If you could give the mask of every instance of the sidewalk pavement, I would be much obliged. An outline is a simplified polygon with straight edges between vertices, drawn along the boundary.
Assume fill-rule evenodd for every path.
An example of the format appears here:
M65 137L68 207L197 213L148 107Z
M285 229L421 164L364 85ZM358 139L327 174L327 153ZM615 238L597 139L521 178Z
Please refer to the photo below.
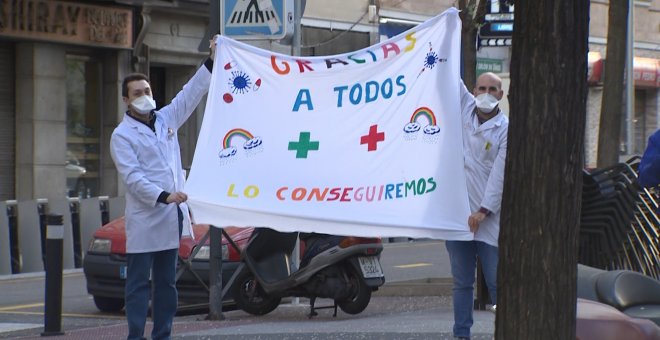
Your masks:
M205 320L207 314L176 316L173 328L173 339L292 339L420 339L452 339L453 314L451 304L451 278L438 278L388 283L372 296L371 302L365 311L356 315L349 315L339 310L336 317L332 317L333 309L323 309L318 311L318 315L311 319L307 317L309 306L307 298L280 305L275 311L263 316L253 316L239 310L223 312L224 320L214 321ZM115 324L83 329L65 330L65 335L49 337L51 339L92 339L96 340L125 339L127 334L125 321L119 320ZM472 339L493 339L495 314L485 311L475 311ZM31 336L18 337L20 339L43 339L38 334L43 329L36 329ZM326 306L331 301L318 299L316 306Z

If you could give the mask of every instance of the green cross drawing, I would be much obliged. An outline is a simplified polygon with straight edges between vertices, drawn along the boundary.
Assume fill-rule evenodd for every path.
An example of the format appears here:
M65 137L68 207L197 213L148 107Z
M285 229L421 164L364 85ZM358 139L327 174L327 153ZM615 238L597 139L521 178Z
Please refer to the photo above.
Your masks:
M310 141L310 132L300 132L299 138L299 142L290 141L288 146L288 150L296 150L296 158L307 158L308 151L313 150L319 150L319 141Z

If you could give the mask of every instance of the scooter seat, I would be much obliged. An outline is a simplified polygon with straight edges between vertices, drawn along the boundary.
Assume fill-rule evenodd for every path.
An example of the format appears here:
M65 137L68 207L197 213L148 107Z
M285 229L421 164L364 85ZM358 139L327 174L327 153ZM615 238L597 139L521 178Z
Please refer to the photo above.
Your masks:
M632 317L652 320L655 324L660 325L660 281L654 279L637 272L625 270L608 271L578 264L577 297L603 303L613 307Z
M599 298L596 292L596 283L598 279L602 274L607 271L600 269L578 264L577 279L577 297L593 301L599 301Z
M269 228L258 228L241 256L251 270L256 271L264 283L272 284L284 280L290 276L292 271L291 260L291 252L295 246L297 239L297 233L280 232Z
M652 310L660 312L660 281L654 279L637 272L625 270L618 270L614 271L606 271L598 276L596 282L596 290L599 300L620 310L624 311L637 306L648 306L643 309L648 312ZM660 318L660 313L656 316ZM654 306L654 308L649 307Z
M660 305L636 305L638 306L631 307L624 310L623 309L623 313L633 318L643 319L647 319L653 321L656 325L660 326Z

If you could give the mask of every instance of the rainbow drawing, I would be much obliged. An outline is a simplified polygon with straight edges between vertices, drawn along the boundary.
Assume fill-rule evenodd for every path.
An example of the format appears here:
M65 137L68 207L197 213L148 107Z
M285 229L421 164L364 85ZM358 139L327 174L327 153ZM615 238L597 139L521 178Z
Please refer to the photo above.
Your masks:
M225 136L223 140L223 148L228 149L231 145L231 140L235 137L241 137L245 139L247 141L253 139L254 137L250 132L244 129L240 128L236 128L231 130L225 135Z
M422 116L426 117L429 123L428 125L437 125L436 117L435 116L433 112L427 107L420 107L413 113L411 117L410 122L416 122L419 117Z

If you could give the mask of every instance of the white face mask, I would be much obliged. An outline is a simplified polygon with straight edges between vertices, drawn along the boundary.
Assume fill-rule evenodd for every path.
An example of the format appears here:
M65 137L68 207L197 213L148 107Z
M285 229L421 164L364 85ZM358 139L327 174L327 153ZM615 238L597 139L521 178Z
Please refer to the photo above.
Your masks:
M498 104L498 99L492 95L488 93L483 93L475 97L477 107L481 112L488 113L492 112Z
M156 108L156 103L150 96L144 95L137 98L130 103L130 105L134 110L140 114L144 115L148 114Z

